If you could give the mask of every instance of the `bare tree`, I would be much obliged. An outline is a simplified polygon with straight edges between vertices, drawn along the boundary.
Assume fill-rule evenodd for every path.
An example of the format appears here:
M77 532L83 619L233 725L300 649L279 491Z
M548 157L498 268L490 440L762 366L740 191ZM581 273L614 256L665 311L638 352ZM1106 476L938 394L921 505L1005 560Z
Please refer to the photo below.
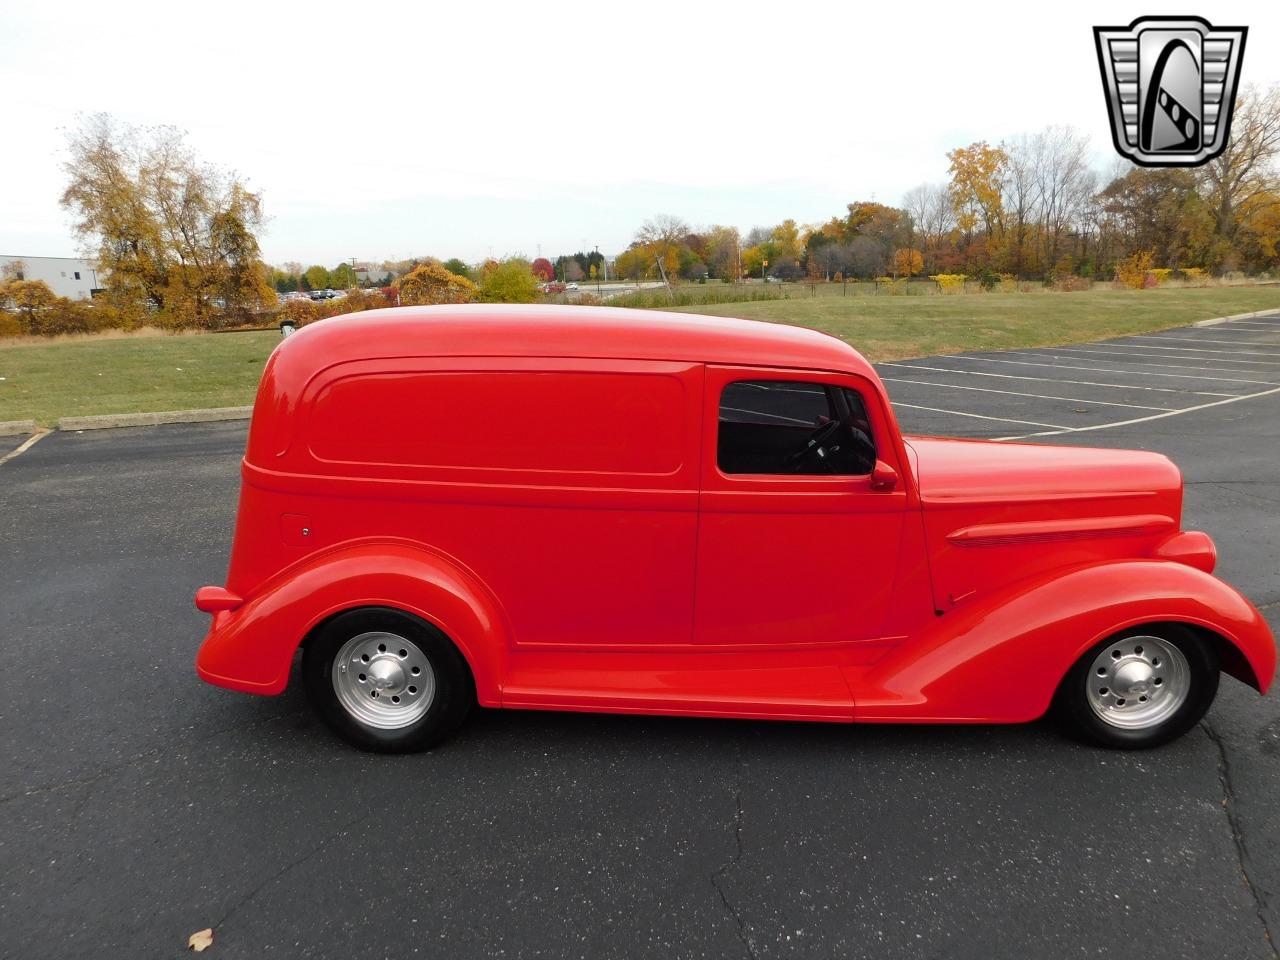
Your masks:
M1263 91L1248 86L1237 99L1229 143L1223 153L1203 167L1204 182L1219 234L1233 246L1241 219L1240 213L1265 194L1275 192L1277 188L1276 156L1280 148L1280 84Z
M637 232L634 243L648 250L649 256L661 263L668 276L675 273L679 262L678 254L690 231L686 222L674 215L660 214L645 221Z
M1042 237L1042 252L1045 269L1052 269L1059 259L1064 236L1081 216L1089 198L1096 190L1096 179L1088 165L1089 138L1071 127L1050 127L1035 136L1035 173L1043 228Z
M907 212L923 253L928 273L936 264L938 250L955 224L950 195L946 184L922 184L905 193L902 208Z

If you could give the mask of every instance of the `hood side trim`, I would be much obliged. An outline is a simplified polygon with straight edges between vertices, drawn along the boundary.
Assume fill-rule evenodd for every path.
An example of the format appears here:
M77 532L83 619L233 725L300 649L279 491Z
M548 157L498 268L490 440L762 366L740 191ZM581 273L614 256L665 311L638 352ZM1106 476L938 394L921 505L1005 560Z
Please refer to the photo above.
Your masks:
M1115 517L1075 518L1070 519L983 524L959 528L946 535L946 539L957 546L974 547L1120 536L1147 535L1174 530L1175 524L1171 517L1152 514Z

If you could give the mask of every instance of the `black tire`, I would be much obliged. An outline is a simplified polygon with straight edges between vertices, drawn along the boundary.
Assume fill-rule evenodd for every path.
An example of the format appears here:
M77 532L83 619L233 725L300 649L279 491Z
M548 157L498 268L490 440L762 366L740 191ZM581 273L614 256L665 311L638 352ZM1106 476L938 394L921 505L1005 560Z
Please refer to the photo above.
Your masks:
M1214 647L1193 630L1177 624L1155 624L1122 631L1092 648L1077 661L1063 678L1055 697L1053 712L1060 724L1071 736L1089 743L1115 749L1144 749L1159 746L1180 737L1200 721L1214 700L1220 677L1218 658ZM1090 702L1089 686L1107 682L1094 677L1098 659L1142 647L1140 638L1153 638L1175 648L1184 658L1188 673L1185 698L1171 714L1138 728L1120 726L1106 720Z
M328 621L308 638L303 651L302 674L307 695L314 709L331 729L350 744L363 750L385 753L409 753L427 749L447 738L462 724L475 700L474 683L467 663L451 640L435 626L405 612L387 608L373 607L344 612ZM407 725L387 729L363 721L344 705L334 684L334 660L346 644L364 635L386 633L409 640L428 661L434 686L426 711Z

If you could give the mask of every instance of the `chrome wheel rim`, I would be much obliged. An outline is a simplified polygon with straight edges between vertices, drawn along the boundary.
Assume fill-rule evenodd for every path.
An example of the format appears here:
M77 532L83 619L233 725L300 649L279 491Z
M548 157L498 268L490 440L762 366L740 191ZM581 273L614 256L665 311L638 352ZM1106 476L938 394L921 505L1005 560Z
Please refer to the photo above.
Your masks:
M331 678L334 691L344 710L361 724L380 729L399 729L413 724L426 714L434 698L435 676L429 659L413 641L396 634L384 632L370 632L355 636L343 645L333 663Z
M1191 671L1185 656L1176 646L1161 638L1149 636L1133 636L1111 643L1095 657L1086 680L1086 695L1092 710L1108 725L1129 730L1150 728L1168 720L1185 702L1190 692Z

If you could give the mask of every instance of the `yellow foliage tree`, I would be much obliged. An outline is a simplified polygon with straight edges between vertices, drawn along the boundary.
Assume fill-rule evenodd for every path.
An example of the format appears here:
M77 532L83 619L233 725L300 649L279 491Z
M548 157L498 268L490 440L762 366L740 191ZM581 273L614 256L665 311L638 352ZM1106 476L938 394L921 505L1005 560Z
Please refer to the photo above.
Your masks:
M894 272L897 277L910 277L923 271L923 257L920 251L908 248L899 248L894 255Z
M275 303L275 295L266 282L257 236L263 221L260 195L249 191L239 178L200 161L185 143L182 132L170 127L147 129L119 126L106 116L98 114L69 136L70 157L65 166L69 182L60 202L75 215L75 229L87 245L95 247L101 275L105 276L106 299L134 322L150 321L152 312L160 314L159 322L176 325L234 322Z
M980 223L988 238L998 237L1003 231L1002 191L1008 156L1002 148L989 146L985 141L979 141L967 146L948 152L951 197L957 225L963 233L972 233Z

